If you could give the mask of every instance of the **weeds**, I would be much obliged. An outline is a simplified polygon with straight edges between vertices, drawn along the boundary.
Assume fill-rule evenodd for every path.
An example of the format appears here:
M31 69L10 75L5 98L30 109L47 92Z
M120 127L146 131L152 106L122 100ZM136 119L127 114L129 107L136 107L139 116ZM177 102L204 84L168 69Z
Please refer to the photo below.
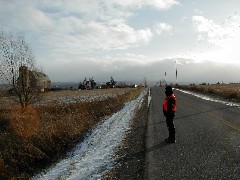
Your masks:
M0 179L28 179L34 174L41 171L52 163L56 162L60 159L80 141L82 140L86 132L95 126L102 118L110 115L120 109L126 102L135 98L139 95L142 89L132 89L123 94L105 99L100 101L82 102L63 104L57 104L53 103L45 106L29 106L24 110L19 106L11 106L11 108L0 109Z

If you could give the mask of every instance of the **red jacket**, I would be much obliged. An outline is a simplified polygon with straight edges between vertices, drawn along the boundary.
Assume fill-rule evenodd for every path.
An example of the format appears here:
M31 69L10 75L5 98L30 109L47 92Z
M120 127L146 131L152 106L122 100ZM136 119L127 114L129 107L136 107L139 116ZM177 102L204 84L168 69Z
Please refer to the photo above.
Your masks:
M163 112L165 116L170 114L174 114L174 113L176 110L176 98L174 94L170 95L172 96L167 96L163 103Z

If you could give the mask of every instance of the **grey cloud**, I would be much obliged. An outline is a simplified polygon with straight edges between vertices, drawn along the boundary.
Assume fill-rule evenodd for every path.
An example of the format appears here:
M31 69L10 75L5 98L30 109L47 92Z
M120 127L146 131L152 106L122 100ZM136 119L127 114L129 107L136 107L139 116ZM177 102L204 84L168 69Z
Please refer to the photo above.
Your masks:
M118 81L141 81L146 77L150 81L158 81L166 78L168 82L176 83L176 79L175 75L176 71L175 67L175 62L171 59L161 60L144 64L142 63L127 61L119 60L115 60L104 65L100 65L102 61L98 61L96 59L92 60L88 60L67 64L56 64L56 66L49 66L45 71L51 72L49 77L56 81L77 81L77 82L85 77L93 77L97 81L108 81L111 75ZM183 64L177 66L178 72L178 83L200 83L205 82L209 83L224 82L239 82L240 80L237 75L240 67L240 64L234 65L227 64L223 64L217 65L211 62L196 63L194 60L186 59L180 59L179 61ZM165 71L168 74L165 78Z

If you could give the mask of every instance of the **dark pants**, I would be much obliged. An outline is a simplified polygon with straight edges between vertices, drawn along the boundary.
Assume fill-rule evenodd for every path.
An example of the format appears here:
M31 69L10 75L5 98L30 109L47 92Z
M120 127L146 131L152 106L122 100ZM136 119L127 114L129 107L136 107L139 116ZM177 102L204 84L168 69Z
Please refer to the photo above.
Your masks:
M169 133L169 135L168 139L175 140L175 134L174 119L174 115L169 115L171 116L166 116L166 121Z

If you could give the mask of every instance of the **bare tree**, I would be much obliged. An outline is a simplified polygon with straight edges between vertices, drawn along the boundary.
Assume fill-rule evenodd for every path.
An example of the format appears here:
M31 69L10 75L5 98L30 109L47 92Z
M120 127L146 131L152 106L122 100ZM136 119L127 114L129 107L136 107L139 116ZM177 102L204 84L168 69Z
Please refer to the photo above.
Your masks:
M35 65L34 58L30 48L26 42L24 36L14 36L10 34L4 32L0 32L0 80L2 84L10 84L12 88L12 92L17 98L17 102L20 103L23 108L27 106L35 101L39 100L39 93L36 87L32 85L33 81L31 75L30 77L29 71L36 70Z

